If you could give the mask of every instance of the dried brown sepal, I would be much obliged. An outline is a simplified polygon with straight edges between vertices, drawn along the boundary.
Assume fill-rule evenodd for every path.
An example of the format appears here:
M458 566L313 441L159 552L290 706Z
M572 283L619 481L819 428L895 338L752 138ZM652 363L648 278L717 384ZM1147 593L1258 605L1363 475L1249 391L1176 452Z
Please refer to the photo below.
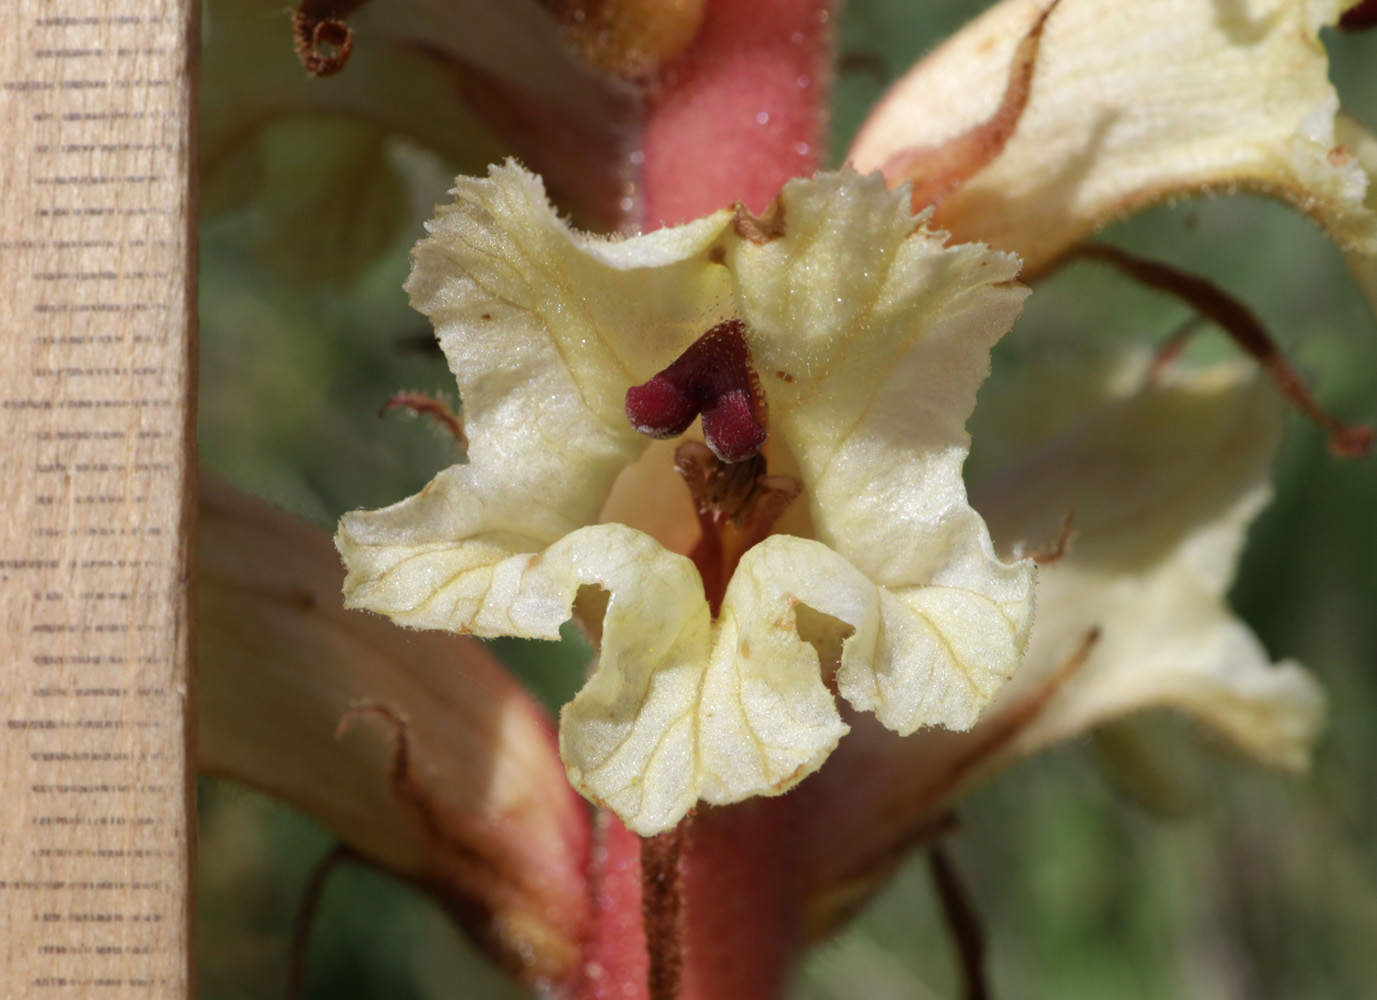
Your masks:
M1370 454L1374 437L1373 426L1345 424L1323 409L1255 314L1242 302L1209 281L1156 261L1149 260L1105 244L1087 243L1073 251L1072 256L1106 263L1143 285L1176 297L1225 331L1236 344L1259 363L1282 395L1296 410L1327 433L1330 453L1342 458L1361 458Z
M343 842L336 842L313 868L303 889L296 916L288 959L286 994L287 1000L300 1000L304 997L310 940L319 912L325 888L333 874L343 865L349 863L367 864L367 860Z
M1057 537L1051 545L1040 548L1029 554L1032 559L1040 565L1058 562L1065 556L1073 540L1072 526L1074 517L1074 510L1069 509L1064 516Z
M757 245L763 245L783 237L787 231L783 205L778 197L759 215L752 214L740 201L732 205L733 214L732 227L738 236Z
M681 864L688 827L692 819L691 814L672 829L653 837L642 840L641 860L642 882L642 907L648 959L648 997L652 1000L678 1000L682 992L684 879Z
M347 16L363 5L368 0L303 0L293 15L293 27L295 47L299 60L311 76L322 77L334 75L344 68L352 51L353 33L347 23Z
M964 1000L989 1000L991 994L985 974L985 932L970 894L960 877L950 857L940 845L933 845L928 852L929 865L934 887L956 953Z
M468 441L461 420L444 400L420 392L399 392L387 400L380 409L378 415L381 419L394 409L403 409L418 415L423 415L433 418L445 428L462 448L467 449Z
M455 814L434 797L417 772L413 742L407 717L389 705L364 701L350 706L340 717L335 736L342 739L357 720L370 715L384 721L393 735L393 747L387 777L396 802L408 813L435 846L438 854L449 860L448 870L427 887L445 904L456 920L484 947L488 954L517 976L530 977L537 956L530 954L529 941L513 940L501 914L537 911L540 887L529 883L530 875L508 860L502 842L468 834L463 815ZM568 956L541 956L542 960L554 957L553 966L562 968L568 963ZM552 948L560 943L549 941Z
M1377 0L1362 0L1342 14L1338 22L1338 26L1341 30L1352 31L1364 30L1377 26Z
M1053 0L1038 17L1015 49L1005 90L998 108L990 118L939 145L906 150L891 157L880 169L888 184L894 188L905 182L912 182L911 206L914 212L938 204L999 155L1015 132L1029 100L1042 36L1047 20L1060 1Z
M687 49L697 35L704 17L704 0L677 0L668 4L661 0L543 0L543 4L558 18L563 36L594 66L621 79L632 81L642 80Z
M747 550L767 537L774 524L802 490L801 484L792 477L766 474L766 461L760 453L742 462L724 463L702 442L686 441L675 450L675 468L687 485L694 502L702 534L691 556L700 571L711 608L716 613L736 565Z

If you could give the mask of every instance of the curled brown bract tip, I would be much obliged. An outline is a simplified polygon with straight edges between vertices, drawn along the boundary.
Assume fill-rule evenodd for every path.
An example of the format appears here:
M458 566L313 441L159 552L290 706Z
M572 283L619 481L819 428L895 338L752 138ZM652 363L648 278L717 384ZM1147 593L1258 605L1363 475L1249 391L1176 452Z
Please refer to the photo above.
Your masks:
M423 415L433 418L452 436L461 448L467 449L468 441L462 422L449 405L443 400L424 393L414 392L399 392L390 397L381 407L378 414L380 418L397 409L405 410L417 415Z
M990 118L940 145L905 150L893 156L880 168L891 188L907 181L912 183L911 203L914 212L938 204L999 155L1015 132L1029 100L1042 37L1047 21L1060 0L1052 0L1037 18L1014 51L1006 87L999 106Z
M614 76L631 81L642 80L685 51L697 36L704 18L704 0L678 0L669 4L659 0L540 0L556 16L565 37L592 65Z
M293 14L293 28L296 52L303 66L312 76L321 77L334 75L341 71L347 63L353 47L353 33L346 20L348 15L364 4L368 0L304 0Z
M1058 562L1065 556L1073 539L1072 525L1074 518L1074 510L1068 509L1061 524L1057 537L1050 546L1044 546L1031 553L1030 557L1040 565Z
M733 203L733 211L732 228L739 237L757 245L762 245L783 237L787 231L782 201L777 197L759 216L753 214L740 202Z
M1346 424L1322 408L1298 373L1290 364L1261 321L1243 302L1206 280L1157 261L1146 259L1105 244L1087 243L1072 251L1071 256L1106 263L1143 285L1176 297L1223 330L1238 347L1258 362L1285 400L1306 418L1326 432L1330 452L1340 458L1361 458L1371 454L1375 430L1370 426Z

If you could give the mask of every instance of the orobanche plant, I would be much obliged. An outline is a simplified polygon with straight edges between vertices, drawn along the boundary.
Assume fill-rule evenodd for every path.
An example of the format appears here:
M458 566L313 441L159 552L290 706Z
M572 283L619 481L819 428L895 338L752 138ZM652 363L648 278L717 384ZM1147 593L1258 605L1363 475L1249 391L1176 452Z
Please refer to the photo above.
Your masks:
M549 996L750 999L780 996L797 956L856 912L913 846L941 836L955 798L1003 764L1148 707L1180 709L1263 763L1303 770L1323 719L1323 694L1299 664L1274 663L1225 602L1248 524L1265 502L1284 400L1321 425L1338 455L1365 455L1372 433L1322 411L1247 307L1203 279L1087 239L1106 224L1161 201L1208 192L1259 191L1302 209L1340 245L1368 298L1377 305L1377 138L1339 111L1318 32L1372 20L1371 2L1170 0L1126 6L1102 0L1002 0L922 61L873 110L839 171L818 171L833 43L831 4L814 0L511 4L306 2L294 17L302 59L334 89L299 93L298 110L350 110L466 163L491 151L436 124L499 136L517 156L458 180L413 253L410 302L430 320L459 387L463 423L431 399L405 403L445 417L467 449L413 498L343 518L335 540L348 576L318 533L209 484L203 504L203 756L208 769L265 788L332 827L353 853L434 893L512 974ZM1075 256L1099 262L1185 302L1235 338L1248 358L1200 367L1165 351L1107 341L1021 351L1019 367L977 393L1033 282ZM477 640L401 630L554 640L574 621L597 651L581 690L552 724ZM252 143L272 103L250 80L209 95L211 140ZM216 44L257 45L244 5L213 17L207 71L215 82ZM965 470L973 422L981 466Z

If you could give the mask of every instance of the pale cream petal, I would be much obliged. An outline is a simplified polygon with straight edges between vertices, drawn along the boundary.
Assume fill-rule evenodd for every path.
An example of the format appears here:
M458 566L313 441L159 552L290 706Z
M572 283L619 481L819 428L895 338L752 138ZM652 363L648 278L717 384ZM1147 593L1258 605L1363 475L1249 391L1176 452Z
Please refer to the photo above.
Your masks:
M963 729L974 723L981 707L1016 667L1032 613L1032 565L1006 564L995 555L984 523L968 503L960 472L969 443L964 427L989 366L989 348L1012 324L1027 290L1016 282L1017 259L975 244L953 245L912 217L903 193L884 193L879 179L840 174L787 184L780 198L784 235L764 243L742 242L728 249L743 315L753 333L750 342L769 404L771 429L796 461L816 536L885 589L886 638L875 671L844 668L838 678L843 695L902 733L935 723Z
M488 590L520 571L520 562L501 568L506 557L537 551L570 531L596 520L617 476L649 443L629 425L624 412L625 389L648 378L715 322L731 302L723 268L708 261L706 253L731 216L724 212L690 225L623 242L608 242L574 232L556 216L538 179L511 165L493 169L490 180L459 179L455 204L441 207L427 239L417 247L408 287L414 305L432 319L460 388L470 443L468 463L443 471L420 495L381 511L352 513L342 520L338 542L350 570L345 593L351 604L391 615L405 625L489 634L516 634L502 612L483 613ZM552 638L558 621L539 635Z
M510 165L483 181L462 179L415 255L412 301L433 320L465 400L470 462L442 472L421 494L388 509L344 517L336 541L348 567L346 600L412 627L553 639L585 587L605 593L599 668L562 718L562 753L574 785L643 834L666 829L700 798L719 803L784 791L819 766L845 731L823 673L836 667L836 690L901 733L929 725L968 728L1018 664L1032 615L1032 564L999 560L983 522L967 501L960 470L969 443L964 428L993 343L1011 324L1025 294L1014 258L975 246L949 246L877 179L838 173L788 184L773 216L754 222L726 211L685 226L616 242L573 233L549 208L538 180ZM624 410L625 390L654 376L723 319L738 317L763 391L772 467L801 478L818 541L778 536L744 554L714 623L694 564L624 524L589 524L643 492L631 481L649 441L633 430ZM823 619L846 633L836 663L818 661ZM673 533L652 516L637 519L666 539Z
M842 664L871 661L879 628L878 589L843 558L820 542L775 535L746 552L729 585L719 617L715 646L701 693L703 798L719 805L755 795L783 792L818 768L847 729L825 684L819 655L799 617L800 606L841 621L853 632L842 644Z
M673 826L698 799L697 707L711 640L711 620L699 575L689 559L667 552L649 537L621 525L609 524L581 529L550 548L531 575L541 577L541 586L564 586L566 618L577 586L597 586L609 596L602 624L602 652L595 673L561 715L561 752L571 781L585 796L613 810L633 830L648 835Z
M1377 215L1363 203L1369 178L1353 157L1344 155L1334 121L1339 101L1327 78L1327 60L1316 33L1336 19L1339 5L1331 0L1166 0L1129 4L1100 0L1064 0L1047 23L1027 109L1004 153L940 206L938 221L961 239L978 239L1023 255L1026 275L1036 274L1091 231L1150 204L1205 191L1255 191L1281 198L1311 215L1345 251L1370 258L1377 253ZM864 125L849 156L862 171L877 170L906 148L938 144L990 116L1002 95L1013 49L1044 6L1044 0L1004 0L936 50L901 80Z
M1111 718L1153 706L1186 711L1259 760L1293 769L1304 766L1322 718L1322 696L1313 678L1294 662L1273 665L1259 642L1231 613L1225 600L1248 525L1270 496L1269 471L1281 429L1280 406L1268 386L1241 362L1194 372L1173 371L1160 384L1119 396L1045 438L1022 465L975 494L1003 544L1034 543L1055 537L1057 523L1073 508L1076 534L1070 556L1042 568L1038 590L1039 618L1023 670L1000 703L1009 704L1048 679L1094 626L1103 632L1088 662L1006 748L1017 755L1079 734ZM1147 357L1128 359L1122 370L1146 373ZM1006 419L1020 419L1021 410L1005 412Z
M1181 710L1258 760L1287 768L1304 767L1322 722L1322 695L1313 677L1289 661L1276 665L1225 603L1247 524L1263 503L1280 427L1280 406L1268 386L1243 363L1172 373L1155 386L1148 378L1152 359L1146 351L1126 357L1054 349L1018 359L987 387L973 423L980 472L971 493L1003 550L1051 546L1069 509L1075 509L1071 547L1061 561L1039 567L1037 619L1023 665L971 733L927 731L898 742L877 727L858 724L815 779L801 791L829 804L825 813L808 813L805 912L811 935L824 933L875 891L915 841L932 834L957 797L994 770L1053 742L1073 739L1117 718L1154 707ZM1095 626L1102 638L1064 688L1055 678ZM983 457L981 442L997 442Z

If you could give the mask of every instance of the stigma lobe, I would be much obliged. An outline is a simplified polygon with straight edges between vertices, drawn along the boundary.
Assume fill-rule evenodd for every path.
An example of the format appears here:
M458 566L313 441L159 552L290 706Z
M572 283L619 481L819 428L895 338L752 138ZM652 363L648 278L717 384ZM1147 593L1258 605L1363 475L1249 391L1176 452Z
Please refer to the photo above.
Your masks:
M738 463L757 454L769 435L759 416L758 388L744 336L744 323L737 318L718 324L693 343L680 357L645 383L629 388L624 403L628 419L638 432L656 438L671 438L683 433L701 413L705 442L719 460Z

